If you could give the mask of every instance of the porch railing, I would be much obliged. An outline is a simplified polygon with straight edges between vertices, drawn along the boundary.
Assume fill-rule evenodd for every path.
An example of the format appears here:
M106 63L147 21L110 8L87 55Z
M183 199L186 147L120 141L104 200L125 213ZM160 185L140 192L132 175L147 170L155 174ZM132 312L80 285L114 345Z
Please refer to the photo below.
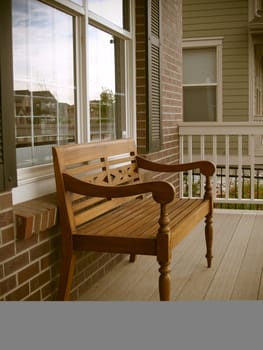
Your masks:
M220 124L202 123L184 123L179 126L180 148L180 161L185 162L197 160L210 160L215 163L217 170L212 180L215 203L240 204L263 205L263 124L239 123L224 123ZM202 196L204 192L204 178L197 172L190 171L180 177L180 195L190 197Z

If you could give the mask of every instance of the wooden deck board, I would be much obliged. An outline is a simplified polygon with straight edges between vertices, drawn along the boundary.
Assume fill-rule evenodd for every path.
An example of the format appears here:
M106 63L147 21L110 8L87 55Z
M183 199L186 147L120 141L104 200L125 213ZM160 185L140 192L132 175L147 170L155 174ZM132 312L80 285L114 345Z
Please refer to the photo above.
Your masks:
M263 234L262 230L263 216L261 212L249 212L216 210L214 217L214 245L212 266L209 270L206 266L204 232L204 224L200 223L173 251L171 277L172 281L171 300L252 300L263 299L263 279L262 275L263 265ZM129 263L128 258L123 260L108 273L80 296L79 300L132 300L136 301L159 300L158 287L158 264L155 257L147 256L138 256L135 263Z
M214 244L212 266L210 269L204 268L204 266L199 263L195 265L191 274L188 279L186 284L179 295L177 296L176 300L197 300L204 299L211 283L214 277L219 265L232 238L232 234L241 216L236 214L231 216L217 215L214 220Z
M259 282L261 278L262 271L263 265L263 239L262 224L263 216L258 214L255 218L247 248L240 269L233 291L230 299L237 300L253 300L257 299L259 292Z
M251 228L254 222L254 216L250 215L242 215L238 224L235 229L234 234L227 249L223 259L218 269L207 293L205 299L212 300L230 300L230 299L234 286L240 267L250 236L251 232Z

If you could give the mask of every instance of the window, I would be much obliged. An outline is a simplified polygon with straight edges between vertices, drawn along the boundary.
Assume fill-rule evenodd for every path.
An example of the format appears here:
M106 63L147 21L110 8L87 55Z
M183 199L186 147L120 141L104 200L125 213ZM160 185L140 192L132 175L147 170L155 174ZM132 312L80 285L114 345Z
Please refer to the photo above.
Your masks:
M248 0L249 12L249 21L253 22L259 20L261 17L262 19L263 11L263 0L250 0L249 2Z
M14 190L14 203L19 202L22 192L24 201L33 196L37 196L55 189L54 181L52 177L53 170L51 149L53 145L74 142L96 141L106 139L115 139L135 136L134 103L133 93L134 87L132 19L133 3L128 0L114 0L100 1L96 0L76 1L60 0L56 2L56 8L53 7L54 1L24 0L13 0L13 62L16 131L16 147L19 188ZM34 191L22 187L34 185Z
M220 82L221 72L221 40L217 41L205 40L207 41L197 42L185 41L183 52L183 113L185 122L213 122L221 120L221 86Z
M90 11L108 21L109 21L123 29L129 30L129 1L125 0L88 0L88 7Z
M263 1L261 0L254 0L254 6L255 16L257 17L261 17L263 13Z
M89 140L94 140L117 139L124 138L131 135L131 130L128 109L130 94L128 90L133 86L130 83L129 74L128 63L130 55L126 53L130 51L129 46L131 37L130 28L129 1L117 0L88 0L89 13L88 40L88 79L90 126Z
M22 168L49 163L51 162L51 147L55 144L61 144L76 141L75 130L76 111L74 65L73 17L38 1L32 0L28 1L14 0L13 23L13 38L14 84L16 127L17 167Z
M126 96L125 81L125 47L124 40L112 35L90 25L88 30L89 44L88 48L89 58L89 81L90 115L90 140L117 139L124 137L127 133L125 107Z
M12 66L10 66L10 62L12 62L12 46L11 41L12 33L11 19L12 21L11 10L11 2L7 1L2 1L0 4L0 192L10 190L16 185L16 173L14 131L14 104L13 95L10 93L13 89L13 81Z

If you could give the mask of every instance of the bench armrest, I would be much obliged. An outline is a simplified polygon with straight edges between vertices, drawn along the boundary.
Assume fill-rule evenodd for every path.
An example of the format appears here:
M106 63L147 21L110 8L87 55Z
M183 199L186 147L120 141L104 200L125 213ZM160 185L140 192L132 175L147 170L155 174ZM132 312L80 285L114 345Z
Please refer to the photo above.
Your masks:
M175 194L175 190L172 184L168 182L164 181L154 181L134 184L114 186L108 186L93 184L84 181L63 172L63 177L65 189L67 191L88 196L111 198L125 197L143 194L151 192L155 201L162 204L168 203L174 200Z
M139 156L137 156L137 161L138 167L143 169L148 170L159 172L179 172L196 169L200 169L200 171L203 175L207 176L211 176L214 174L215 170L215 166L212 162L203 160L204 161L199 161L187 163L177 164L164 164L153 162Z

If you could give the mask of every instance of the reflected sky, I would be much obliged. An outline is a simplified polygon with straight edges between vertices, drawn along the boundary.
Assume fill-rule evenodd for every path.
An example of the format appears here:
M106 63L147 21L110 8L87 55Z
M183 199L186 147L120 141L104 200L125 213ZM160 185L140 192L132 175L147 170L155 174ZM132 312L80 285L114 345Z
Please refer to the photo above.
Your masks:
M123 0L88 0L88 9L103 17L117 25L121 27L123 27Z
M73 17L36 0L13 0L13 38L14 68L14 90L20 90L41 91L49 90L58 101L70 104L74 104L74 92L75 88L74 77L74 54ZM115 57L113 36L93 27L89 26L88 31L88 51L89 65L88 74L90 99L98 99L103 89L109 89L115 92ZM88 0L89 9L113 22L119 26L123 26L123 0ZM82 4L81 0L72 2Z
M14 89L43 90L50 90L59 101L66 102L70 104L74 104L74 94L72 90L74 86L73 37L73 18L69 15L57 10L37 1L14 0L13 15L13 53L14 59Z
M115 56L114 49L113 36L91 26L88 27L89 45L88 49L89 55L89 88L90 100L99 99L102 90L106 88L112 90L113 93L115 93Z

